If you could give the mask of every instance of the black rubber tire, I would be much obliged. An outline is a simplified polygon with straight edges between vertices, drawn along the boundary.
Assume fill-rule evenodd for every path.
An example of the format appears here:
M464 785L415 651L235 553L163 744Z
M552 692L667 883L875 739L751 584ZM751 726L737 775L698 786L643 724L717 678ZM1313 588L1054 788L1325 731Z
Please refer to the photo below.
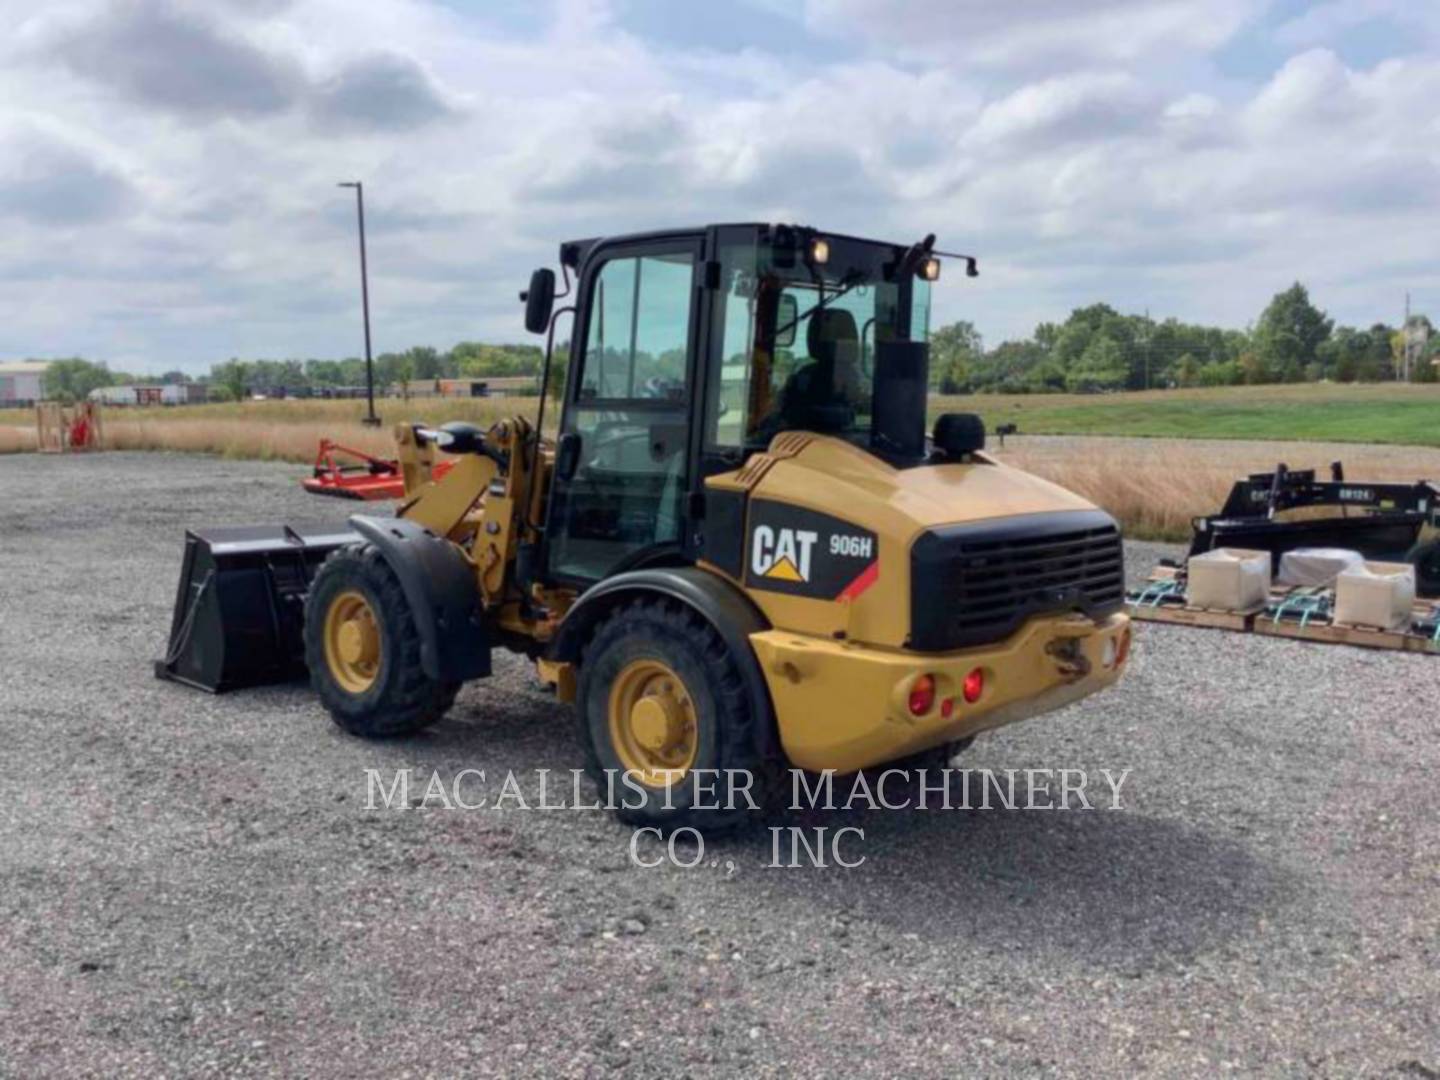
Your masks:
M1429 598L1440 597L1440 538L1415 545L1409 555L1409 559L1416 567L1418 595Z
M420 640L408 602L394 573L374 546L363 544L337 550L325 560L312 583L306 602L304 629L305 656L312 686L336 724L351 734L373 738L397 736L420 730L440 719L452 704L461 684L431 680L422 669ZM375 682L362 694L351 693L335 682L327 664L323 639L325 614L338 593L353 589L363 594L374 612L380 628L380 666Z
M753 717L741 671L716 629L692 610L676 603L658 599L640 599L621 604L598 624L583 653L574 712L587 772L599 787L603 800L614 787L614 812L622 822L670 830L688 825L711 833L739 827L765 811L778 781L779 763L767 758L759 749L757 724L770 721L768 717ZM643 658L661 660L678 674L696 705L699 744L691 775L672 788L669 809L660 788L638 808L639 797L621 781L625 768L609 737L608 700L613 681L628 663ZM743 770L749 774L752 809L742 793L734 806L726 806L726 770ZM721 770L703 775L705 790L697 807L694 770ZM607 783L607 769L614 778L613 785Z

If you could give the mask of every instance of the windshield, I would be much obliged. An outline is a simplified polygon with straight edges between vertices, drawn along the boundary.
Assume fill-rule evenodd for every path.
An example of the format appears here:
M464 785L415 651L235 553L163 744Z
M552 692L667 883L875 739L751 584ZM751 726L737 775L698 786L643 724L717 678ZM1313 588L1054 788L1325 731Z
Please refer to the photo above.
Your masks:
M825 261L813 259L810 239L788 232L780 238L735 230L734 241L720 245L721 286L715 322L719 363L710 368L719 378L708 397L707 439L713 449L745 452L763 449L780 430L806 430L836 435L869 447L884 449L890 440L885 429L896 413L888 383L894 377L913 378L917 352L903 345L927 341L931 285L913 273L895 273L905 249L893 245L825 236ZM912 393L904 409L923 437L924 392L916 402Z

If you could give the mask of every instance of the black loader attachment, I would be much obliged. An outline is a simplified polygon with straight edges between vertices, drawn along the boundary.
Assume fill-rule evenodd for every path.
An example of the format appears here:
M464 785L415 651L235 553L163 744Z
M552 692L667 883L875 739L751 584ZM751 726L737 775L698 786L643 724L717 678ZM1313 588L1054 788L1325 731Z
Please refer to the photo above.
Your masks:
M167 652L155 665L155 675L213 692L305 678L303 635L304 598L317 569L331 551L359 541L359 535L345 530L299 529L281 525L206 528L186 533L184 556Z
M1440 486L1423 480L1412 484L1346 481L1341 462L1334 462L1329 480L1317 480L1315 470L1290 470L1282 463L1271 473L1253 474L1237 482L1219 514L1194 519L1191 556L1224 546L1270 552L1276 570L1282 553L1304 547L1341 548L1356 551L1371 560L1412 563L1416 566L1417 592L1424 597L1440 597L1440 539L1422 537L1425 530L1440 527ZM1336 514L1313 514L1311 509L1337 507ZM1287 511L1301 511L1301 515L1281 520L1276 516Z

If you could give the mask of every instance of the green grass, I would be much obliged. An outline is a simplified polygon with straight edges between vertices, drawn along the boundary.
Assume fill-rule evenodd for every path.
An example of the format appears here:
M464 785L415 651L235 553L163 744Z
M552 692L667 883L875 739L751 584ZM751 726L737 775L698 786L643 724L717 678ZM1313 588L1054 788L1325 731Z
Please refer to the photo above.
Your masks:
M1381 386L1310 385L1153 392L1096 396L1071 395L971 396L942 398L932 402L932 413L954 410L979 412L992 432L999 424L1017 423L1022 434L1102 435L1194 439L1224 439L1383 443L1440 447L1440 386Z

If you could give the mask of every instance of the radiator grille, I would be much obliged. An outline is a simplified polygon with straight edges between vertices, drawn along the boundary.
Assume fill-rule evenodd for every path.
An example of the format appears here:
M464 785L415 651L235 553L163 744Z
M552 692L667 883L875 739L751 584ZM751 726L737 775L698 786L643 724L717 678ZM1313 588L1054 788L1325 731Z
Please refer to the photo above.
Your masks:
M934 528L921 535L912 546L912 618L910 647L922 651L940 651L1002 640L1035 614L1080 611L1097 618L1122 608L1124 598L1123 548L1119 531L1112 519L1101 511L1075 511Z

